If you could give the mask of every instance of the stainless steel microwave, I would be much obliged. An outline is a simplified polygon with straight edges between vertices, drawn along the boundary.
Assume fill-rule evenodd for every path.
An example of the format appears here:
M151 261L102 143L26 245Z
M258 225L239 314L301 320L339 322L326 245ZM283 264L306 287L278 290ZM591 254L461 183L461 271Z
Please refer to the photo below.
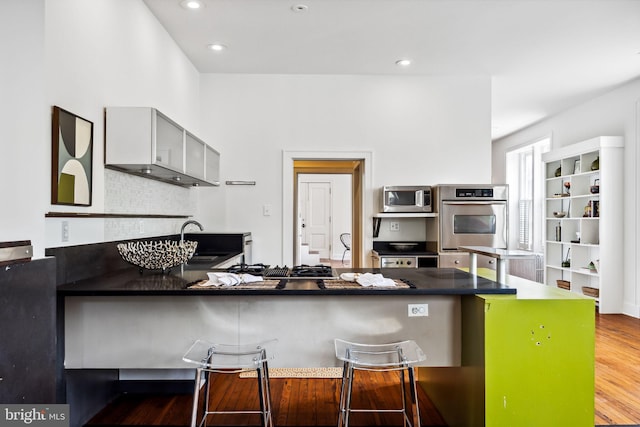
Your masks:
M384 186L382 190L382 212L433 212L432 190L430 186Z

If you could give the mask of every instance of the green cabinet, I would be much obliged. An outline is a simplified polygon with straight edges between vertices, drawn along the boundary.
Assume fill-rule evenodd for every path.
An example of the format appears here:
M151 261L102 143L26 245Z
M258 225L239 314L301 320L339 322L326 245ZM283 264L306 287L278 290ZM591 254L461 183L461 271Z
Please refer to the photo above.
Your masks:
M497 427L567 427L592 427L594 423L594 362L595 304L593 300L558 289L545 290L536 287L528 290L522 289L517 296L495 295L462 296L461 301L461 367L419 368L420 383L445 418L449 426L472 427L476 426Z

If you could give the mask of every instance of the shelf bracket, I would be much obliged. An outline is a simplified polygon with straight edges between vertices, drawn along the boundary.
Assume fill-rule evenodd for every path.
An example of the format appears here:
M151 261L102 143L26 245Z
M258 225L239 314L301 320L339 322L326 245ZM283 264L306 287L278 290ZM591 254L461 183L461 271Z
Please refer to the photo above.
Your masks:
M378 217L373 217L373 237L376 238L379 236L380 225L381 223L382 218Z

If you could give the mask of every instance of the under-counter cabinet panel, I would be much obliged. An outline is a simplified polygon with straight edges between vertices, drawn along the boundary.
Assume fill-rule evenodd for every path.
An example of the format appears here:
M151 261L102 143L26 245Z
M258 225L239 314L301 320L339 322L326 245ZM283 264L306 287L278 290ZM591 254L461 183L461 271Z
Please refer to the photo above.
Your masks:
M453 252L447 253L441 252L439 255L439 268L469 268L470 264L470 256L468 252ZM482 255L477 255L477 268L486 268L496 270L496 259Z
M622 311L623 275L622 263L623 255L623 165L624 145L622 137L599 137L552 151L544 155L545 169L545 283L596 298L601 313L618 313Z
M105 167L182 186L210 186L219 185L219 166L220 156L217 151L156 109L147 107L107 107L105 113Z

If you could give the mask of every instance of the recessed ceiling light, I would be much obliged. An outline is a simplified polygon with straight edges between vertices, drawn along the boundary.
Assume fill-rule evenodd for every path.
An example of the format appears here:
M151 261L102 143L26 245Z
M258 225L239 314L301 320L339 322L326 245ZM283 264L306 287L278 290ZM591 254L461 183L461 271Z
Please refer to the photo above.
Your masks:
M180 4L183 8L192 10L196 10L201 8L204 7L204 3L202 1L198 0L184 0L180 2Z
M303 4L296 4L298 5L293 5L291 8L292 11L297 12L304 12L308 11L308 6Z
M218 52L225 50L227 48L226 45L218 43L208 44L208 48L213 51Z
M411 65L412 61L409 59L400 59L395 62L396 65L400 67L407 67Z

